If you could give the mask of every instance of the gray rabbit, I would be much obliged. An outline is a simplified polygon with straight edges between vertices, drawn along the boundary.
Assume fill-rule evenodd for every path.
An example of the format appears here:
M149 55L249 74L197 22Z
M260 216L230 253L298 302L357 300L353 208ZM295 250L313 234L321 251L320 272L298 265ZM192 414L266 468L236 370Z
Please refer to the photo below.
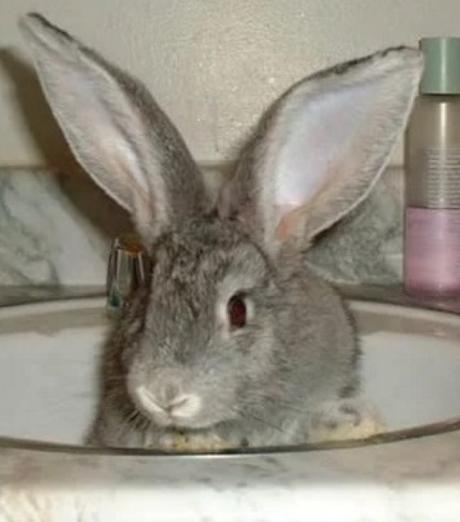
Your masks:
M365 199L376 182L407 119L423 67L421 53L407 47L394 48L320 72L296 84L283 95L266 114L245 150L234 175L223 187L216 201L207 192L200 172L179 133L142 85L36 13L23 18L21 27L30 46L44 92L74 154L95 182L130 213L152 261L149 285L131 299L110 335L103 358L100 405L90 439L91 444L125 447L176 448L202 448L281 445L307 442L317 426L337 427L342 422L359 422L359 371L360 351L351 315L340 297L327 283L307 270L303 258L317 236L323 233Z

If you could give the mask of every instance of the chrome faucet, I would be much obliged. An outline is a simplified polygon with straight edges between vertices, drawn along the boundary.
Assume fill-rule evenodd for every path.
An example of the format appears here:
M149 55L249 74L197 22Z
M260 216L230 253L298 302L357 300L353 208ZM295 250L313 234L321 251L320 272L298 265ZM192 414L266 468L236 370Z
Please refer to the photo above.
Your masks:
M136 236L132 234L126 234L118 237L113 241L109 257L106 286L107 288L107 308L112 312L116 312L120 310L127 297L134 291L141 286L146 283L148 266L148 258L140 242Z

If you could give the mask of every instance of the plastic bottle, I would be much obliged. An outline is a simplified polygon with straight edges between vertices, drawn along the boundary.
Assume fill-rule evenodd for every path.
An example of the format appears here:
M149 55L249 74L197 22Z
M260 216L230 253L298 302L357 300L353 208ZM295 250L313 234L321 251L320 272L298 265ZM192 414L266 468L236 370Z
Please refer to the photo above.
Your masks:
M407 293L430 296L460 296L460 38L426 38L419 42L425 56L425 70L420 86L420 94L416 100L406 134L405 164L406 168L404 253L404 286Z

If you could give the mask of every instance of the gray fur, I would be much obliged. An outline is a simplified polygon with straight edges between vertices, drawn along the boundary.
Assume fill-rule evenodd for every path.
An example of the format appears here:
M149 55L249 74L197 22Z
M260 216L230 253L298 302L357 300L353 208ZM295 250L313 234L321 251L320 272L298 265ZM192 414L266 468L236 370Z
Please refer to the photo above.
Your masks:
M317 238L306 254L306 264L318 275L335 284L366 284L395 285L401 281L402 266L398 267L397 262L401 259L403 227L402 212L403 205L402 186L397 187L399 193L395 193L390 177L392 173L387 172L378 182L367 199L335 225ZM396 264L391 257L397 257Z
M103 403L95 429L95 441L110 445L138 445L142 437L135 422L126 424L125 419L137 414L126 385L128 371L131 379L144 381L149 373L151 381L160 380L162 368L174 368L181 373L182 383L202 395L207 406L195 429L212 424L211 430L230 445L239 446L245 442L254 445L305 442L309 414L319 401L331 399L331 389L338 396L357 388L357 347L353 327L339 297L322 281L286 263L285 268L274 271L267 258L251 240L232 223L211 217L191 222L162 236L155 245L156 258L151 281L151 292L137 297L109 340L102 376L105 383ZM252 278L248 294L255 305L257 320L247 326L244 333L223 341L216 331L215 306L218 295L216 282L242 272ZM160 446L160 441L169 431L150 427L156 438L149 440L149 445ZM172 324L165 317L174 318Z
M319 74L294 86L264 118L233 179L224 187L216 209L211 212L203 181L179 134L138 84L35 14L27 16L22 25L34 51L37 68L49 100L79 160L102 187L130 210L153 260L148 288L143 288L128 303L108 339L101 367L101 400L90 438L92 444L129 447L174 447L179 433L186 437L188 449L209 449L217 441L217 446L261 446L305 442L324 405L355 397L359 391L359 349L353 322L339 294L306 267L303 254L318 233L330 227L365 198L381 172L397 136L407 118L421 70L421 60L418 52L403 48L384 52ZM376 121L367 114L356 133L366 144L361 148L345 135L345 150L350 140L361 164L354 170L336 166L319 177L320 187L295 206L277 204L276 194L285 172L279 162L284 146L291 146L296 126L303 125L302 115L326 89L331 97L356 87L376 92ZM147 409L138 391L143 386L155 397L165 401L185 393L200 398L200 408L188 417L163 424L158 415ZM78 92L67 78L76 78L88 92L96 109L93 125L82 131L78 113ZM113 140L124 145L113 152L131 168L111 168L104 144L94 143L93 134L101 123L113 122L106 128ZM226 305L233 294L243 295L248 311L247 325L239 329L231 328ZM294 150L302 160L304 148Z

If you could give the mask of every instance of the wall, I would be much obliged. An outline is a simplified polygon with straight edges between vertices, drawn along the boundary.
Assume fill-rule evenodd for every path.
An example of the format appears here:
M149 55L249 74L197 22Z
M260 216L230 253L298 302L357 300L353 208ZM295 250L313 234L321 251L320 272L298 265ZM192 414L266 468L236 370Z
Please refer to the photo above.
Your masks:
M391 45L416 43L421 35L460 34L460 2L456 0L140 0L0 0L0 165L27 165L60 164L68 159L68 152L43 100L16 25L18 17L29 10L39 11L143 80L183 133L196 158L201 162L212 163L232 159L245 133L267 104L293 82L319 68ZM394 158L400 162L400 152Z

